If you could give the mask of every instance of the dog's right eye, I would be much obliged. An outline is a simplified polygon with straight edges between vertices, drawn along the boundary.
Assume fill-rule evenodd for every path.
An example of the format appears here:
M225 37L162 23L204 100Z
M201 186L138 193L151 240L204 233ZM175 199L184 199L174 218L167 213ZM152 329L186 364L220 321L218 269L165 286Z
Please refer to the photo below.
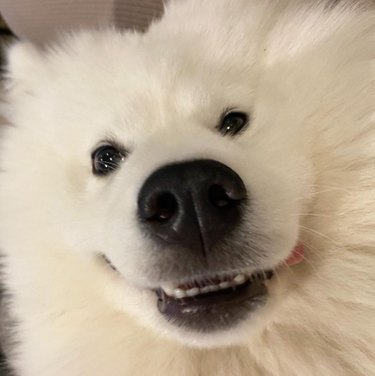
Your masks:
M125 159L125 155L121 152L115 147L111 145L104 145L95 150L92 154L92 165L93 173L99 176L103 176L107 175L117 169L121 162Z

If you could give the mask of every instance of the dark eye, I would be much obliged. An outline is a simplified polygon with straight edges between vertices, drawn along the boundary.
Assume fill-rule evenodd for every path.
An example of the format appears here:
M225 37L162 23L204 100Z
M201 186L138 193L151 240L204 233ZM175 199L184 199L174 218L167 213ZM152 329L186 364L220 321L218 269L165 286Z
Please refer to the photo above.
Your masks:
M120 152L117 148L111 145L106 145L98 148L92 154L92 163L93 173L96 175L103 176L108 174L118 168L119 164L123 161L125 157L124 153Z
M249 121L249 117L246 113L237 111L232 111L234 112L229 112L225 114L222 118L218 128L222 135L229 135L233 136L246 129L248 125Z

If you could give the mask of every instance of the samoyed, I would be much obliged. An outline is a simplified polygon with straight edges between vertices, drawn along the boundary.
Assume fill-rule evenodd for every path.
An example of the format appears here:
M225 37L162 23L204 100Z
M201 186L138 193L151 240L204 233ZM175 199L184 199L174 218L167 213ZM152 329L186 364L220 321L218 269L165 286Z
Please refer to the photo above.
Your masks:
M41 51L25 43L14 46L10 52L4 113L8 120L1 151L0 226L4 285L6 290L4 334L8 362L18 376L302 376L375 376L375 28L375 12L371 4L363 1L242 0L171 1L162 20L152 25L146 35L114 31L84 32L63 38L61 42Z

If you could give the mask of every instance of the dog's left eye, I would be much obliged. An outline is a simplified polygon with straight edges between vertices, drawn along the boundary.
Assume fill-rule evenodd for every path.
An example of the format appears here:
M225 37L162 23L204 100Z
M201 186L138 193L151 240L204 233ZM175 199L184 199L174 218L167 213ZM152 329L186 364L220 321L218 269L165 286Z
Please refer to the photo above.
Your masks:
M230 135L234 136L247 128L249 121L249 117L246 113L237 111L233 111L225 114L222 118L218 128L221 134L226 135Z
M92 154L92 162L93 174L101 176L107 175L116 169L119 165L125 158L124 153L120 152L117 148L111 145L107 145L97 148Z

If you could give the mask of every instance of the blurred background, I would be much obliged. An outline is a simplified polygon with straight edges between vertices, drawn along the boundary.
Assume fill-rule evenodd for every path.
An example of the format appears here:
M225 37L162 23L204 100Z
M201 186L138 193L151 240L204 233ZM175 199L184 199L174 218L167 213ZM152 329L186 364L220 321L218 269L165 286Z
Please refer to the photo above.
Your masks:
M0 69L3 67L4 63L4 47L14 39L14 37L12 33L0 14Z
M63 32L84 29L96 29L111 26L121 29L130 29L144 31L153 19L160 17L163 11L163 0L0 0L0 45L3 46L10 42L15 35L21 39L28 40L38 45L43 45L53 40ZM1 49L1 65L4 61L3 48Z

